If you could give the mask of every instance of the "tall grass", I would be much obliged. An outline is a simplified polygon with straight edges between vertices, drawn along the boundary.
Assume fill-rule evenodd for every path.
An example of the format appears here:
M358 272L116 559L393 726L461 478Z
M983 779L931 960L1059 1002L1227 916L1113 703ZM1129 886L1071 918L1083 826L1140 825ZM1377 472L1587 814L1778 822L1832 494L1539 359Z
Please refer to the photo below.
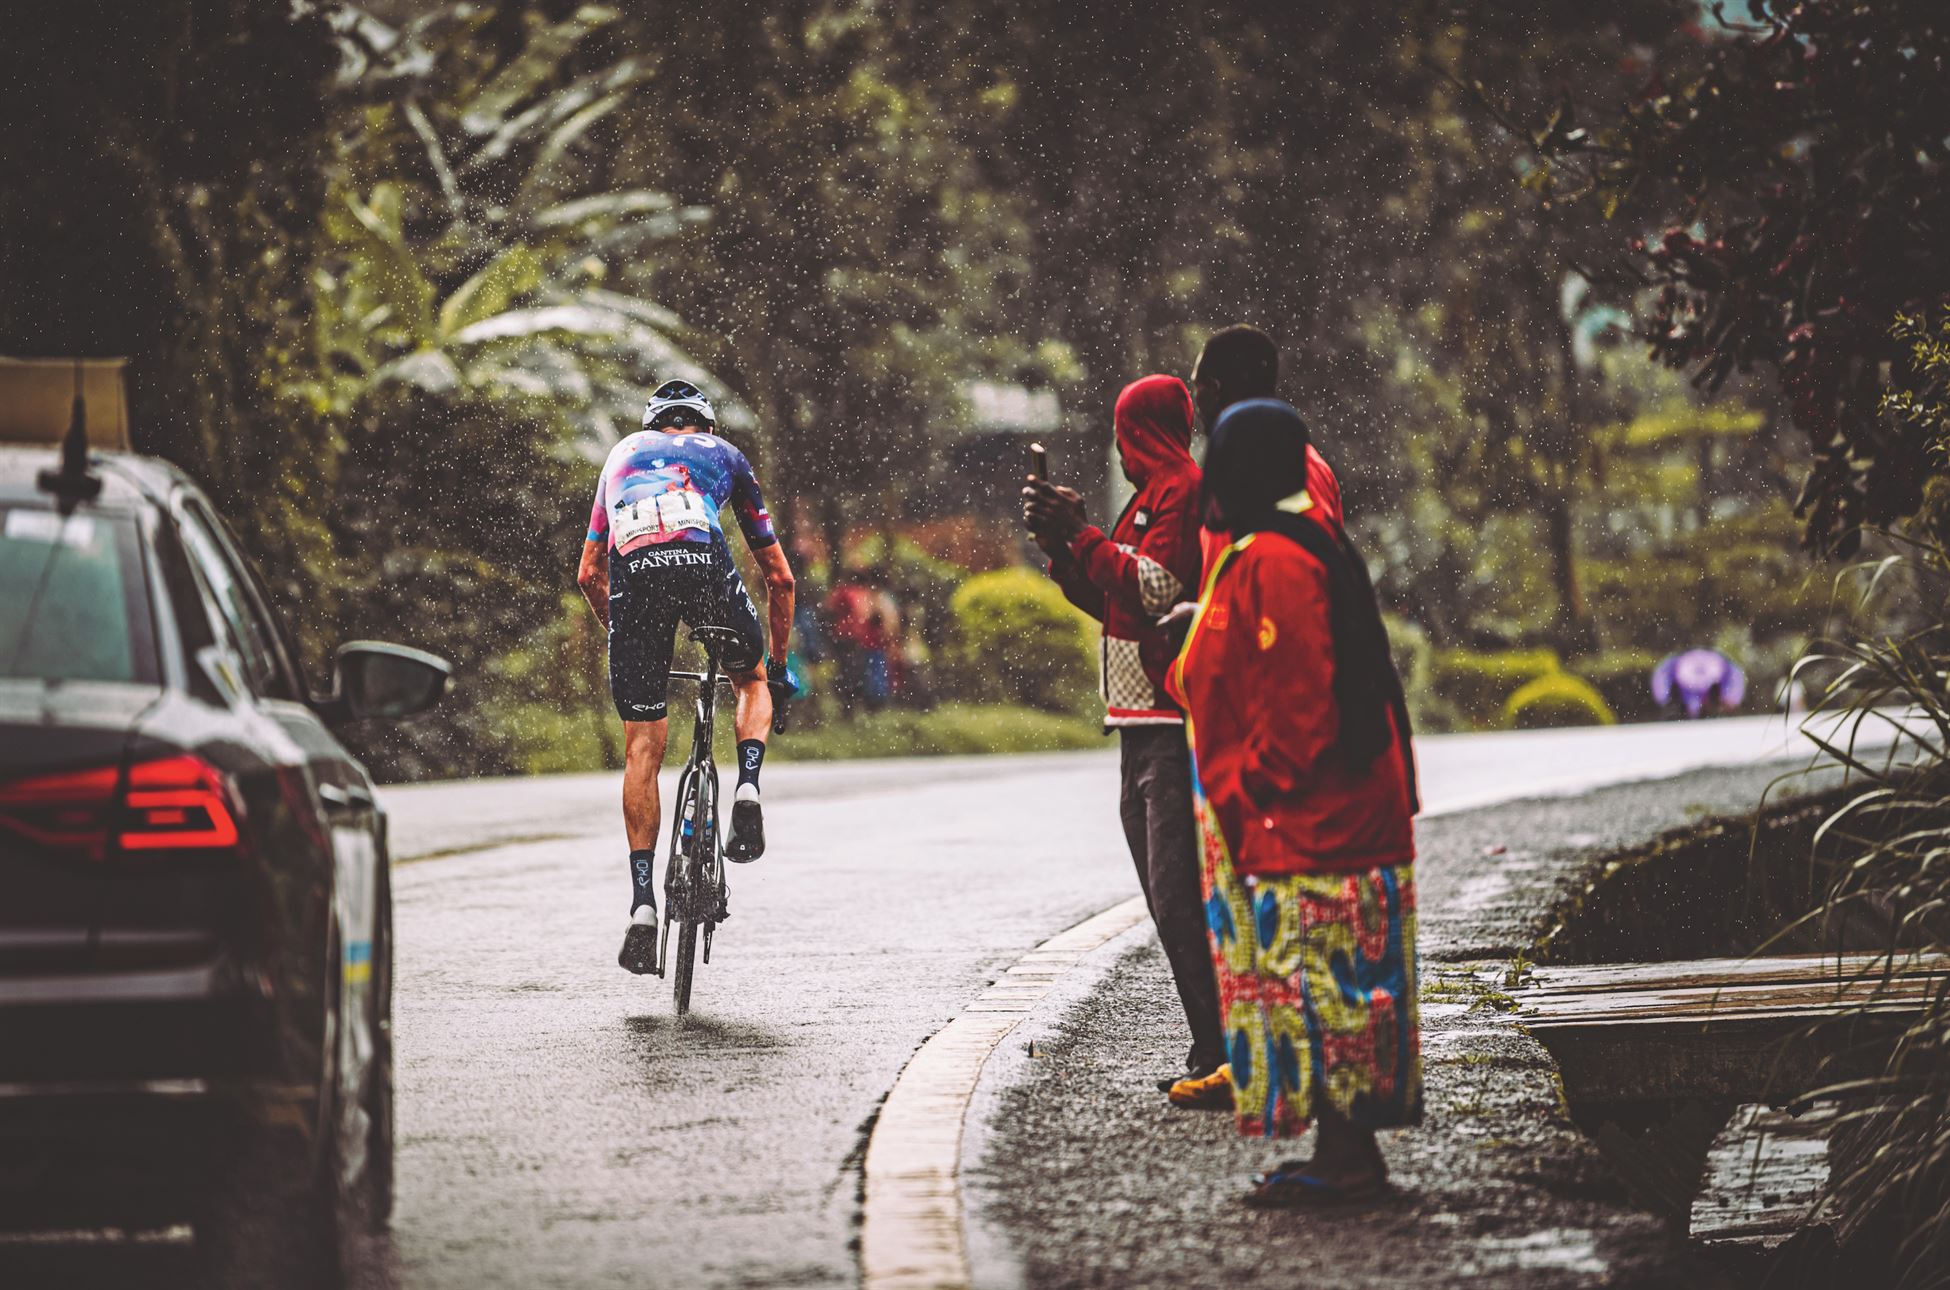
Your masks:
M1878 956L1868 977L1876 986L1854 1014L1835 1023L1859 1041L1834 1052L1809 1100L1835 1100L1844 1108L1833 1142L1831 1180L1820 1211L1844 1239L1886 1248L1897 1286L1950 1286L1950 975L1936 982L1920 1014L1894 1025L1872 1015L1894 972L1927 953L1950 953L1950 626L1945 613L1950 582L1950 553L1939 544L1894 537L1900 553L1858 568L1858 621L1885 626L1811 650L1796 673L1827 676L1813 709L1842 716L1841 725L1822 742L1859 790L1822 825L1813 850L1827 896L1808 919L1819 924L1824 944ZM1893 750L1867 754L1867 734L1891 723L1899 728ZM1843 935L1860 936L1871 927L1879 943L1840 945Z

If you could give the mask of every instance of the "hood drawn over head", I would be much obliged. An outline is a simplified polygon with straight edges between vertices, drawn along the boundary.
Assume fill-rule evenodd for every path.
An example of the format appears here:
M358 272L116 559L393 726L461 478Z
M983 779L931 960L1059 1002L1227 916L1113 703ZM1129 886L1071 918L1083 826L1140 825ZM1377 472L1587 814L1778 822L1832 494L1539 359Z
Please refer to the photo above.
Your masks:
M1149 375L1125 387L1115 403L1114 426L1123 472L1133 485L1140 487L1158 476L1189 470L1194 464L1189 450L1194 416L1191 392L1181 379L1166 375Z

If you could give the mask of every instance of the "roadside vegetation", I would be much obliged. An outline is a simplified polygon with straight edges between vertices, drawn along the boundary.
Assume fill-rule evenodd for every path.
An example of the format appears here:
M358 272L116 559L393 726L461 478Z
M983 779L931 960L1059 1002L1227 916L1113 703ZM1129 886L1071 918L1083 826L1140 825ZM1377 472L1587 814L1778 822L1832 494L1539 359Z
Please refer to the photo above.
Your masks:
M456 660L456 693L422 724L355 735L374 770L392 778L615 763L600 646L569 582L594 466L656 377L691 376L720 398L727 430L756 460L809 593L850 565L895 565L932 716L871 721L871 736L810 713L824 747L929 748L947 707L997 706L969 728L1013 748L1014 707L1085 721L1093 687L1072 619L979 590L1027 554L1012 522L1011 470L971 485L954 446L981 433L968 382L1054 395L1076 443L1107 443L1105 413L1121 383L1149 369L1183 372L1208 329L1244 317L1270 326L1289 357L1286 382L1339 471L1403 648L1420 726L1430 730L1651 717L1646 671L1672 649L1714 644L1748 667L1754 708L1770 704L1796 651L1824 626L1824 599L1797 558L1790 498L1811 457L1772 384L1735 372L1709 398L1627 344L1637 303L1602 288L1599 253L1617 227L1572 202L1546 213L1531 192L1556 175L1525 155L1514 121L1570 84L1597 104L1629 98L1657 69L1694 67L1731 37L1661 0L1588 10L1548 6L1525 24L1443 3L1225 12L1088 2L1040 22L982 0L931 6L795 3L713 13L565 2L290 7L279 0L194 0L195 22L123 19L101 31L55 9L22 30L24 73L2 92L22 127L0 143L10 182L0 200L0 352L130 354L137 447L175 459L206 482L274 583L314 671L349 636L405 638ZM1075 469L1101 519L1118 503L1096 448Z
M1772 373L1815 457L1795 507L1808 548L1858 564L1824 571L1848 615L1799 663L1817 707L1848 718L1831 749L1850 769L1850 788L1816 832L1809 856L1815 910L1799 930L1820 944L1885 954L1891 966L1920 951L1950 951L1950 451L1950 146L1950 30L1933 0L1754 0L1735 34L1668 72L1620 116L1580 119L1561 103L1530 132L1539 190L1554 202L1598 209L1620 230L1665 225L1613 259L1606 290L1643 306L1655 354L1711 392L1757 369ZM1840 1154L1822 1216L1853 1247L1887 1256L1891 1278L1903 1286L1941 1285L1950 1260L1950 993L1938 988L1922 1015L1860 1075L1844 1054L1822 1096L1841 1102ZM1894 755L1861 753L1859 737L1905 708L1915 715Z

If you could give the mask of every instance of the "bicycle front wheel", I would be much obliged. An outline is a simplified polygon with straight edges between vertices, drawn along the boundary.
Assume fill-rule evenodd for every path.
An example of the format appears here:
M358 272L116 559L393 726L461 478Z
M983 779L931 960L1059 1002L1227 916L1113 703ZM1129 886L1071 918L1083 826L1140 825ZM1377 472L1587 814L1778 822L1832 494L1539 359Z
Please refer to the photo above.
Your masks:
M683 1016L689 1011L699 925L696 921L687 919L681 923L677 944L674 949L675 958L674 971L674 998L676 1015Z

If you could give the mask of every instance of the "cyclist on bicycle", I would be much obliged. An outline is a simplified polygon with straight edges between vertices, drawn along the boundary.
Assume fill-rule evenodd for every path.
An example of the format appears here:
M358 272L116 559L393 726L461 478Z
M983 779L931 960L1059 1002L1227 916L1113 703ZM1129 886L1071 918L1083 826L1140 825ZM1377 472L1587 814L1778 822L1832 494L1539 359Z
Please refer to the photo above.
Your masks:
M758 781L773 714L773 686L787 698L795 687L785 661L794 608L794 580L748 460L738 448L716 435L713 405L694 384L671 380L658 388L647 403L641 430L625 437L609 452L599 480L578 573L578 585L607 634L612 698L625 727L624 816L630 851L632 917L618 963L639 975L654 971L657 912L652 879L655 843L662 819L657 779L667 742L667 689L677 623L734 628L743 640L722 659L735 690L738 775L727 856L748 863L765 850ZM770 662L765 658L768 635L731 557L718 512L731 502L745 540L767 583Z

